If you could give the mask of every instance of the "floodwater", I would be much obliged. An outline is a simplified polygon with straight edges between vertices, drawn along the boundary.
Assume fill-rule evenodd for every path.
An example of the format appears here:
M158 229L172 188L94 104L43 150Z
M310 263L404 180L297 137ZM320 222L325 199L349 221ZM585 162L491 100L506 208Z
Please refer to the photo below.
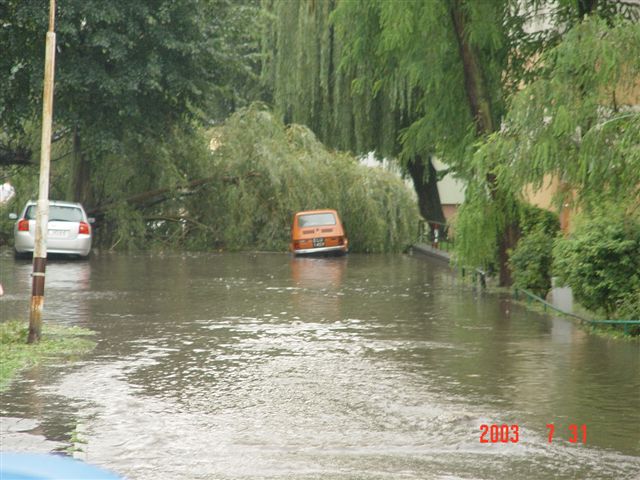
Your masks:
M2 450L64 451L133 479L536 479L640 479L640 346L637 342L613 341L590 334L566 320L526 310L505 294L486 294L466 285L442 263L419 256L349 256L345 258L296 259L284 254L223 254L165 255L161 256L101 254L86 262L52 261L48 262L44 322L84 326L97 331L98 348L75 363L28 369L0 397ZM2 318L27 317L31 263L15 261L6 252L0 259L5 296L0 299ZM547 424L555 425L551 443Z

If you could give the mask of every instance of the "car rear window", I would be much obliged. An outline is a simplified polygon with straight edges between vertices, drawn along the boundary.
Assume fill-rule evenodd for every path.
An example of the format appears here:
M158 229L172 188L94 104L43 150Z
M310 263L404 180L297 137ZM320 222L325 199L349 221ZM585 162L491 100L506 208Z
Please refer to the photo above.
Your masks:
M57 221L78 222L83 221L83 215L81 210L77 207L57 206L51 205L49 208L49 221ZM36 218L36 205L32 205L27 208L25 216L26 219L32 220Z
M298 218L298 224L300 228L328 225L335 225L336 221L335 216L331 213L318 213L316 214L310 214L300 215Z

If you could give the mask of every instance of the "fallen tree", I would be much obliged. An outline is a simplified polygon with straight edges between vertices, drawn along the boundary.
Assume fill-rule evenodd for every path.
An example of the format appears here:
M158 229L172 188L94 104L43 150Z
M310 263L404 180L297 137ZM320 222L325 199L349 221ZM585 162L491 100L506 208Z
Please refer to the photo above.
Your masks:
M176 161L189 167L189 174L209 173L194 180L184 181L185 173L174 173L170 186L148 189L116 198L120 190L132 191L137 179L135 170L130 169L129 176L115 175L130 165L125 158L115 157L104 173L115 185L109 185L111 197L87 211L99 219L96 231L97 244L107 248L130 249L186 249L195 250L222 249L235 250L252 249L282 251L288 248L290 223L294 211L316 208L333 208L339 211L347 227L353 251L381 252L402 250L416 239L419 217L415 195L400 178L384 170L360 165L356 157L326 149L306 127L295 125L287 127L262 106L254 106L235 114L222 125L207 132L198 142L209 147L207 154L197 153L196 146L187 156L167 165L166 169L175 168Z
M124 200L114 201L105 204L90 208L87 211L88 215L98 218L104 216L105 212L123 202L130 206L140 209L149 208L166 201L178 199L186 196L195 194L198 188L209 183L220 180L215 176L194 180L182 185L155 189L130 196ZM231 184L236 184L241 180L237 177L227 176L221 179L224 183ZM249 172L245 177L247 178L260 175L256 172Z

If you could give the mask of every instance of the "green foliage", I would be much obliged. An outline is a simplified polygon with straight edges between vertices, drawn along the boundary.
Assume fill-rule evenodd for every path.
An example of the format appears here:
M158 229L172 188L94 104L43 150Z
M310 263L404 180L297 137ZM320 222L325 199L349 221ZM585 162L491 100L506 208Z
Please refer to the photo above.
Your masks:
M634 292L629 292L623 296L616 306L617 314L621 319L634 320L640 320L640 288Z
M525 203L519 203L519 209L520 215L518 224L521 231L524 235L540 230L548 237L553 238L559 233L560 229L559 217L556 213Z
M539 296L544 298L551 286L551 268L553 260L552 251L554 238L548 235L541 227L532 231L520 239L515 249L510 256L510 266L513 272L514 284L517 287L528 290Z
M539 296L544 298L551 286L552 268L553 257L552 253L554 241L560 229L558 216L552 212L547 211L522 202L519 206L519 217L518 226L522 235L515 248L509 255L509 260L515 286L531 291Z
M566 239L558 239L554 247L554 272L561 282L570 286L577 301L592 310L604 313L609 319L613 316L635 314L638 309L637 301L640 290L640 223L638 219L617 210L614 204L609 210L603 209L580 224L572 236Z
M593 17L575 25L556 46L545 50L534 76L527 77L531 82L512 97L501 130L482 139L473 146L473 153L464 157L464 162L457 166L458 173L470 180L466 204L460 213L456 230L460 241L456 248L460 263L476 266L490 264L496 256L495 251L508 227L516 218L525 235L528 229L521 214L514 215L514 208L505 202L510 198L521 198L526 186L541 187L549 174L561 180L566 188L558 193L563 195L572 190L577 194L577 202L587 209L602 202L604 198L612 199L619 209L625 209L623 199L637 199L640 178L640 114L621 100L630 95L640 74L640 31L635 23L609 18L605 20ZM553 13L563 18L567 11Z
M528 183L541 187L545 176L551 174L560 179L576 191L579 201L586 206L600 203L605 196L610 199L638 195L637 186L640 181L640 114L632 106L634 93L640 73L640 30L637 23L621 21L611 26L609 22L593 17L579 24L566 34L562 42L556 47L545 52L542 61L545 66L540 77L525 88L513 98L503 131L490 140L492 150L502 169L503 185L513 191L519 191Z
M458 210L454 223L455 241L454 257L457 264L463 266L479 267L485 270L496 263L497 244L504 227L504 220L486 194L474 195L468 187L465 202Z
M495 184L493 173L493 166L495 153L490 148L494 145L490 142L481 145L469 159L465 169L465 175L468 179L464 203L459 209L455 219L455 255L458 265L476 268L491 269L498 263L498 245L510 225L517 224L522 217L519 207L522 205L510 191Z
M172 139L174 129L191 129L196 122L212 122L225 117L238 106L247 104L247 98L258 94L257 22L258 0L157 0L93 2L70 0L58 4L56 20L57 49L55 79L54 137L58 147L64 146L66 151L53 153L52 197L82 202L89 208L116 199L122 190L109 190L122 182L103 183L106 177L132 179L131 172L136 171L137 175L131 185L142 184L150 188L166 186L165 179L184 169L165 161L167 155L153 155L159 149L175 150L174 146L161 144ZM43 66L44 36L47 29L48 6L40 0L8 0L0 3L0 69L11 74L0 77L0 162L11 161L13 150L25 148L37 153L31 132L38 129ZM67 157L59 166L55 159ZM122 157L133 164L123 166ZM58 174L64 181L53 181Z
M69 127L79 123L86 129L100 129L117 137L129 128L154 132L147 120L153 116L155 123L176 120L202 106L209 94L232 106L241 101L241 88L254 73L256 44L249 34L256 21L257 1L205 0L157 1L153 0L96 2L70 0L58 5L56 20L57 47L56 78L56 120ZM5 120L12 119L19 123L37 113L36 102L41 93L42 83L44 35L47 29L48 5L38 0L6 0L0 10L0 43L3 47L2 64L11 75L3 78L0 99L0 115ZM234 87L226 88L233 81Z
M4 389L19 370L39 363L53 357L64 357L68 358L85 353L93 349L96 343L85 338L93 334L91 331L77 327L65 327L47 324L44 328L42 338L39 343L30 345L26 344L28 333L28 324L20 321L7 321L0 323L0 390Z
M619 13L634 19L639 9L616 1L583 2L497 1L411 1L361 0L312 2L288 0L263 0L263 6L268 13L263 42L265 56L263 78L273 97L275 108L289 122L306 123L326 144L365 153L372 150L386 156L400 156L404 161L435 152L447 163L463 170L469 148L477 138L475 115L469 102L468 65L464 65L460 52L460 40L467 43L485 87L482 102L488 105L494 128L499 127L507 104L507 96L522 88L522 82L537 79L541 62L534 62L545 49L556 44L561 35L594 9L596 14L612 23ZM528 24L537 14L544 15L546 29L531 31ZM457 33L453 20L455 12L464 22ZM583 62L589 70L596 63Z
M269 112L256 105L231 117L224 126L213 130L210 135L221 143L215 152L214 172L223 172L220 181L211 183L205 193L194 200L200 202L211 218L200 220L210 226L208 240L230 249L254 248L268 250L285 250L288 244L290 223L295 212L304 209L331 208L338 210L346 226L352 251L377 252L402 250L416 238L419 217L414 197L400 179L380 169L372 169L361 165L352 157L341 153L328 151L307 128L297 125L286 128Z
M274 104L286 121L307 124L326 144L365 153L374 150L381 155L402 157L405 161L437 151L448 153L443 158L449 163L456 163L474 137L474 114L470 113L460 50L452 22L453 3L440 0L425 2L398 2L362 0L313 2L281 0L263 2L270 15L264 42L266 54L263 78L273 93ZM511 68L514 84L522 71L517 74L508 58L509 52L516 51L509 36L517 37L520 50L533 39L526 38L522 22L515 21L520 13L510 2L479 2L461 1L459 6L468 21L464 32L483 68L483 75L488 85L487 100L492 106L496 122L500 118L504 101L502 87L505 69Z

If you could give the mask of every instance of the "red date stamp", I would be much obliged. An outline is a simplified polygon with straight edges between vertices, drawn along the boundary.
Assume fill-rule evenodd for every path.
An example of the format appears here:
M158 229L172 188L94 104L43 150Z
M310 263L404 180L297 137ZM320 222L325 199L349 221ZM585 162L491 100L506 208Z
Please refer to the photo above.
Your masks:
M516 443L520 440L519 430L519 426L516 424L511 425L507 424L498 425L494 424L491 425L483 424L479 427L481 432L480 439L480 443Z
M570 443L586 443L587 435L587 425L585 424L580 425L574 424L570 424L568 429L570 434L568 439ZM548 443L552 443L555 430L554 424L547 424L548 434Z
M480 443L518 443L520 439L520 429L518 424L482 424L480 427ZM570 424L568 428L568 441L571 443L586 443L587 437L587 425ZM547 439L548 443L552 443L556 429L554 424L550 423L546 425L548 431L548 435Z

